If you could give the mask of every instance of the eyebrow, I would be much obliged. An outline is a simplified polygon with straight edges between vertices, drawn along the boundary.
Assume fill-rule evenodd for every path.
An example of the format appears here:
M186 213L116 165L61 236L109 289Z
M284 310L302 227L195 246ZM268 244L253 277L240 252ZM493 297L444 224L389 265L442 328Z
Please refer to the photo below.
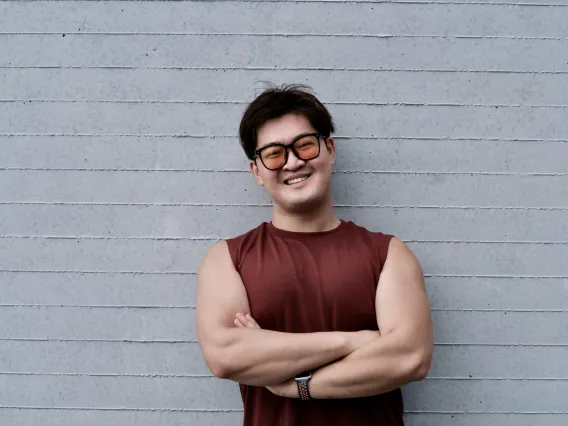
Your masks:
M289 145L293 143L298 139L304 136L313 134L318 132L306 132L299 134L293 138L291 143L287 144L282 141L276 141L270 142L263 146L258 148L258 149L262 149L262 148L274 145Z

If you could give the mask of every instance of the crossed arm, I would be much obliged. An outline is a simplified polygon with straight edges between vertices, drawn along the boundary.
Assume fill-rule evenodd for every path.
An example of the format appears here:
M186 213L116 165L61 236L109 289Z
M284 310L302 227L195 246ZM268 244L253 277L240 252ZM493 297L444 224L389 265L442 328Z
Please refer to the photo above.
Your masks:
M366 331L352 333L334 332L310 333L284 333L261 329L251 317L246 293L240 277L233 267L225 242L218 243L206 255L199 272L196 320L198 337L206 363L216 376L255 386L264 386L281 397L298 397L296 384L291 378L305 370L315 370L310 383L310 392L313 398L354 398L380 394L425 377L428 371L432 354L432 328L429 308L421 268L411 251L400 241L392 239L389 248L389 253L379 280L376 297L377 322L381 333Z

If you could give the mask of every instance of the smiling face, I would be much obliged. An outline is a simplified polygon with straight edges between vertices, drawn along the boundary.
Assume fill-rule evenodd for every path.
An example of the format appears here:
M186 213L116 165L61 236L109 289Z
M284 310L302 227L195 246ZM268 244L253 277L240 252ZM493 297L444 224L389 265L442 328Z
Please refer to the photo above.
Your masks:
M299 212L314 209L329 197L332 166L335 159L335 149L333 139L320 137L320 147L318 156L310 160L303 160L299 158L289 148L287 162L282 168L275 170L269 170L258 157L249 163L251 170L257 182L266 188L276 206L284 211ZM257 149L276 143L288 145L297 139L300 135L317 133L305 116L297 114L288 114L282 117L268 121L257 131ZM301 142L296 144L297 149L310 149L307 145Z

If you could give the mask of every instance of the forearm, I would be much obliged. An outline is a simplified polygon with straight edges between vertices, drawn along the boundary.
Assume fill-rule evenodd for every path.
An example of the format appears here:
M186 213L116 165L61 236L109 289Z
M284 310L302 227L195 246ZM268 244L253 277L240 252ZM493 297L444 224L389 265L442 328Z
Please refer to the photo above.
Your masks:
M431 355L431 351L428 344L416 345L409 345L395 333L382 336L339 361L323 367L315 371L309 385L312 398L317 399L357 398L381 394L400 387L410 382L420 380L425 377L428 371Z
M225 330L222 336L217 339L218 343L214 349L210 366L216 376L236 381L243 384L258 386L267 386L281 382L304 371L315 369L348 355L353 350L348 337L350 333L334 332L308 333L284 333L267 330L234 328Z

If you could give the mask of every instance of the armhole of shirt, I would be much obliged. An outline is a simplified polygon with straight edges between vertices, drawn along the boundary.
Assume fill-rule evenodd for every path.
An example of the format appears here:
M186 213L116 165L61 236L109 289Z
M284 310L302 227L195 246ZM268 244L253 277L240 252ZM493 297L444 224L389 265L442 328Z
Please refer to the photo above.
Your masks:
M238 242L235 238L225 239L226 244L227 244L231 260L236 271L240 270L239 269L239 244Z
M381 273L383 268L386 261L388 255L388 251L391 239L395 237L390 234L385 234L380 232L375 235L376 246L379 254L380 261L380 265Z

